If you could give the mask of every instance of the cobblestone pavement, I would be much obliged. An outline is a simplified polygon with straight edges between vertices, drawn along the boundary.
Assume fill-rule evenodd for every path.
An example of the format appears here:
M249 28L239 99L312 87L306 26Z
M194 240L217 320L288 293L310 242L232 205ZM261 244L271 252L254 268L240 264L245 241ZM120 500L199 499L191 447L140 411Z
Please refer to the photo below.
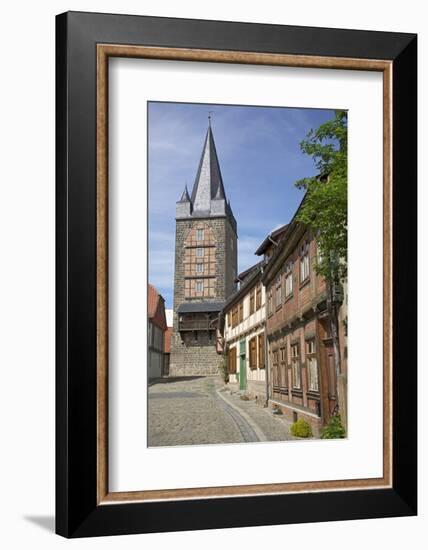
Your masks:
M236 443L264 441L274 441L291 439L286 421L273 415L261 406L252 401L243 401L237 396L224 389L223 382L217 377L190 377L186 378L162 379L149 386L148 415L148 446L165 446Z

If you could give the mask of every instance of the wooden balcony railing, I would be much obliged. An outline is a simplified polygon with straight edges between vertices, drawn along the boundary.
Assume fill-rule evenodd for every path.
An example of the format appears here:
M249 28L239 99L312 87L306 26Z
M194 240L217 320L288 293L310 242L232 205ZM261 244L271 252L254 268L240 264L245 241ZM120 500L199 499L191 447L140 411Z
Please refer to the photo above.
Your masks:
M216 329L213 325L213 320L199 319L197 320L183 320L179 321L179 331L212 331Z

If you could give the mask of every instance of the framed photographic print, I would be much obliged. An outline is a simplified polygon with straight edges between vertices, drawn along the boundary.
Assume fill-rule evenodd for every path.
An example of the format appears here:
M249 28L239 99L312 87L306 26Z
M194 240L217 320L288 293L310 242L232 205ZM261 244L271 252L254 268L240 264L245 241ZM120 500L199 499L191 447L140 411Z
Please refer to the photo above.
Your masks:
M71 12L57 16L57 457L57 533L73 537L416 515L416 35L406 34Z

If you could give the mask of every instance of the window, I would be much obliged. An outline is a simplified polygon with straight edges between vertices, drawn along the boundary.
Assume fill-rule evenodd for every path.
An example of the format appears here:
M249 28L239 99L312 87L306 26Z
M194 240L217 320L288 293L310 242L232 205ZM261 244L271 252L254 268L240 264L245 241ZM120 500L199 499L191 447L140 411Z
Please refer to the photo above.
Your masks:
M309 391L319 392L319 378L317 360L316 356L315 339L307 341L306 345L307 361L308 383L308 387Z
M254 369L253 370L257 368L257 337L253 337L249 342L249 363L250 369Z
M238 323L238 306L234 306L232 310L232 328L236 327Z
M262 286L263 285L259 284L256 289L256 306L255 304L256 310L257 310L261 308L262 302Z
M258 367L261 369L265 367L264 362L264 335L263 333L258 335Z
M250 294L250 299L249 314L251 315L254 313L255 309L255 291L252 290Z
M285 294L284 298L287 298L292 294L293 290L293 262L289 261L286 265L284 279L285 277Z
M202 263L197 263L196 266L196 272L199 273L203 273L204 271L204 264Z
M279 375L278 362L278 350L276 349L277 350L273 350L272 354L273 376L273 381L274 391L279 391L280 385Z
M196 292L203 292L203 282L201 281L197 281L196 284Z
M268 314L272 314L273 312L273 287L270 287L268 293Z
M288 386L288 377L286 361L286 348L285 346L280 348L280 354L279 358L280 362L280 381L281 389L282 393L287 393L284 391Z
M298 358L299 354L299 345L297 344L293 344L291 347L291 357L294 358Z
M275 307L278 308L281 306L282 300L282 295L281 280L281 276L280 274L276 277L275 286Z
M199 241L204 240L204 229L197 229L196 238Z
M307 242L301 247L300 260L300 281L301 283L305 281L309 278L309 243Z
M313 339L307 341L307 353L308 355L316 353L315 352L315 340Z
M202 248L196 248L196 256L199 257L203 257L204 255L204 249Z
M239 308L238 321L240 324L243 320L243 315L244 305L242 300L239 304Z
M299 357L299 344L293 344L291 347L292 369L293 387L295 389L301 389L301 373Z
M232 374L236 373L237 357L236 351L236 347L232 348L229 348L227 357L228 361L228 371L231 375Z

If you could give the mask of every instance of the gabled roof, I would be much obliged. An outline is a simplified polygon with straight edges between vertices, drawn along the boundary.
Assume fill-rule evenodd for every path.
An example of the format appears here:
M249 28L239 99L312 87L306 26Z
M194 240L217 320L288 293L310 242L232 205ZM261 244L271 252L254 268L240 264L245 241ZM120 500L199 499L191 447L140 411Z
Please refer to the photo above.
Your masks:
M166 353L170 353L171 345L171 338L173 329L172 327L168 327L164 334L164 352Z
M155 287L149 283L148 286L148 300L147 304L148 318L151 322L163 330L166 330L167 327L163 297L160 295Z
M285 232L289 224L285 224L270 233L263 241L255 252L255 254L260 256L260 255L264 254L267 248L272 244L273 244L272 241L275 241L279 239Z
M266 286L268 280L272 279L272 273L277 273L278 264L278 260L287 250L297 231L301 231L305 229L304 224L298 221L297 218L299 212L306 199L306 192L288 225L285 228L284 233L279 241L279 246L277 246L272 256L266 264L263 275L263 282Z
M226 196L221 173L213 135L211 125L209 125L207 132L199 165L191 196L191 201L195 212L201 211L202 212L211 211L211 199L226 199Z
M244 282L245 279L256 269L265 261L263 260L260 261L250 267L246 270L238 274L235 280L235 282Z
M159 295L156 289L153 285L149 284L148 285L148 316L149 318L153 318L156 313L157 308L159 300Z
M247 270L248 274L238 290L228 298L223 307L223 312L228 311L232 305L233 305L245 295L249 290L252 287L261 279L263 272L264 266L266 265L265 261L261 261L256 264Z

